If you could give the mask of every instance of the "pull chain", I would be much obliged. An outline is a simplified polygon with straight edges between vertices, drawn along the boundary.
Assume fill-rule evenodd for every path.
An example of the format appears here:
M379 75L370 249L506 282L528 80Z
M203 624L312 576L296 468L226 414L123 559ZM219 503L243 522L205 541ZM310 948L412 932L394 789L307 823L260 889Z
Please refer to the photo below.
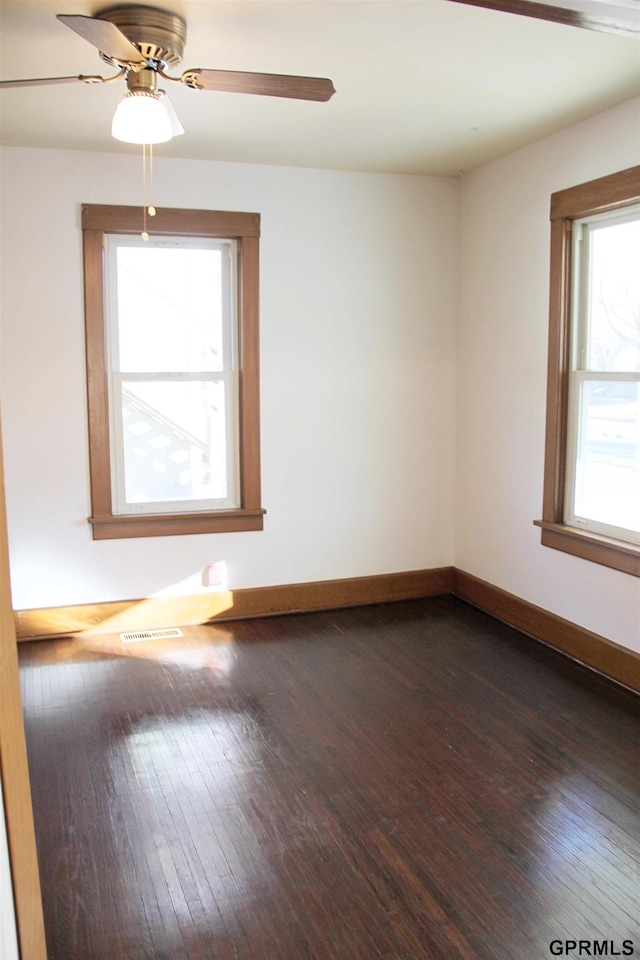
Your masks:
M143 144L142 158L143 166L143 229L141 234L143 241L148 241L149 237L147 230L147 214L152 217L156 215L156 208L152 205L153 193L153 145L149 143L149 160L148 164L149 172L149 191L147 195L147 164L146 145Z

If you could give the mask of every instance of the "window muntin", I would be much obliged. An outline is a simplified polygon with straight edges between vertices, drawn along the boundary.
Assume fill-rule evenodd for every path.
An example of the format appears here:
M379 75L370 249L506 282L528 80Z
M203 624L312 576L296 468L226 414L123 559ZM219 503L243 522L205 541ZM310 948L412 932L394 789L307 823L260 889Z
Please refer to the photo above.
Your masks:
M237 492L237 425L236 314L234 305L235 247L231 241L204 240L197 238L142 238L114 235L106 237L108 343L110 360L109 383L112 496L116 512L170 512L238 508Z
M571 339L571 365L569 377L566 488L564 521L570 525L634 543L640 540L640 272L640 207L631 207L621 211L580 219L573 224Z

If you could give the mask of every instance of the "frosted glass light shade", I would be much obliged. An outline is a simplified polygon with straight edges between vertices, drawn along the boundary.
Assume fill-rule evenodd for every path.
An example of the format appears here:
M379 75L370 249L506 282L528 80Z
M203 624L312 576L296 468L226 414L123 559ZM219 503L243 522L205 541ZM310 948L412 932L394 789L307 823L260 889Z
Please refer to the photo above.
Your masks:
M118 105L113 118L111 132L113 137L124 142L140 144L154 144L168 141L172 139L172 127L170 117L164 105L158 96L146 91L134 91L125 95Z

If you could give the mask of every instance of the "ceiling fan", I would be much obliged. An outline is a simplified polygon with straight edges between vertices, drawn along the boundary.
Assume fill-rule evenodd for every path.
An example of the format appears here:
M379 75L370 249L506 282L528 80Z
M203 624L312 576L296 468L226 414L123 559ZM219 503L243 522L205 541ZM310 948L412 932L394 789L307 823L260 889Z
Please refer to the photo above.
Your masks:
M102 84L125 78L128 90L115 112L112 128L113 137L127 142L148 144L164 142L184 131L165 91L158 87L159 79L182 84L192 89L242 93L315 101L328 101L335 91L332 81L325 78L194 68L187 69L179 76L171 76L165 71L177 66L182 59L187 32L187 23L181 16L166 10L139 4L123 4L99 11L95 16L57 14L57 19L97 48L103 61L119 69L115 75L108 77L85 75L0 81L0 90L7 88L78 82Z

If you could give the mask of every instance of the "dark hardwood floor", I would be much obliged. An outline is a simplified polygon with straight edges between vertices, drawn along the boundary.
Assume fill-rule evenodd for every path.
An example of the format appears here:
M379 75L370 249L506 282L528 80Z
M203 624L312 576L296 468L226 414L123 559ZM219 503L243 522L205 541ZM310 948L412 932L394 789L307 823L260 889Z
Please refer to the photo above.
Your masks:
M535 960L552 957L552 941L590 941L590 954L576 948L562 956L593 956L593 941L608 941L606 956L621 955L626 940L640 956L640 699L457 600L445 598L193 628L182 639L123 644L116 637L20 644L25 718L50 960Z

